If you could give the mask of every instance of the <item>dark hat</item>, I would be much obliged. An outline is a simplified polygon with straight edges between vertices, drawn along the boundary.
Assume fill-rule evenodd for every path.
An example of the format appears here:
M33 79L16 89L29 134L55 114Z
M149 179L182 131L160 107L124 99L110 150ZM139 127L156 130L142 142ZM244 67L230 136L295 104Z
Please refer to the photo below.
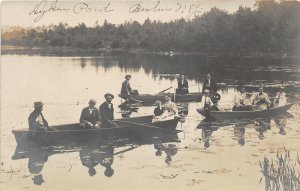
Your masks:
M92 104L96 105L96 100L92 99L90 99L89 104L91 103Z
M114 95L110 93L107 93L103 96L106 98L108 96L112 96L110 97L114 98Z
M129 76L131 79L131 75L126 75L125 78L126 80Z
M45 182L41 174L37 175L35 175L32 179L34 183L34 184L39 185L40 185L44 182Z
M42 101L36 101L38 102L34 102L34 106L35 108L43 106L43 105Z

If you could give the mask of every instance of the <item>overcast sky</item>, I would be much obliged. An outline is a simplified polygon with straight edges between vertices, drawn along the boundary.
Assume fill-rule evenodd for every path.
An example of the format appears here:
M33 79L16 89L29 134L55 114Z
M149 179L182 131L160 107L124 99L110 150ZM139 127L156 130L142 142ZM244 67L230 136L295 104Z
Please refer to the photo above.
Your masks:
M236 11L240 5L247 7L253 8L255 0L171 0L149 1L151 0L131 1L120 0L110 1L103 1L99 0L95 1L87 0L70 1L62 0L56 0L24 1L16 1L9 0L1 2L1 26L21 26L25 27L32 26L32 27L45 25L56 24L63 22L73 26L83 22L89 26L94 26L97 20L100 26L106 18L111 23L118 24L135 20L141 22L148 18L152 20L158 20L165 22L181 18L192 18L196 15L215 7L232 12Z

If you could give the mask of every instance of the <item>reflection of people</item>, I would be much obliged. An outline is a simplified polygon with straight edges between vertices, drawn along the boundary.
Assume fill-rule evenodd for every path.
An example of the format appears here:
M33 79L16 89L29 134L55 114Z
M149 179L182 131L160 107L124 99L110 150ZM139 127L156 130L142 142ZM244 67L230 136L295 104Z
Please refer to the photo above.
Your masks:
M112 169L112 166L114 158L113 153L114 155L114 151L112 147L109 147L105 148L105 150L103 150L102 160L100 161L100 165L104 167L105 167L104 175L107 177L109 177L113 176L114 172L114 169Z
M263 91L263 86L259 87L259 92L258 92L253 95L252 94L251 100L253 105L258 106L259 111L260 110L263 110L269 108L271 103L269 98L267 94Z
M163 110L168 112L168 115L177 115L178 113L178 109L177 105L173 102L172 102L170 97L169 96L165 96L165 103L163 105Z
M217 87L216 83L214 79L212 79L211 74L207 74L206 77L205 81L204 79L203 89L202 87L202 92L205 92L203 91L208 90L213 94L217 92Z
M165 145L161 143L157 143L153 145L155 146L153 147L157 150L156 151L155 155L157 156L161 156L162 155L162 151L164 151L166 153L166 157L165 162L169 165L172 160L172 156L175 156L177 154L177 150L178 150L175 144L171 144Z
M96 101L94 99L90 99L89 104L89 106L83 109L81 113L80 120L80 126L84 128L99 128L100 123L100 119L99 110L95 107L94 106L96 105Z
M276 125L279 129L279 134L284 135L286 134L285 128L286 126L287 120L285 116L279 116L277 117L276 118L275 116L274 121Z
M34 111L30 114L28 119L29 125L29 129L32 130L46 130L48 126L48 122L47 122L42 113L43 107L43 103L40 101L36 102L34 102Z
M109 126L112 120L114 120L114 108L112 103L112 99L115 97L110 93L106 93L104 96L106 100L105 102L101 104L99 108L100 111L101 125L104 128L110 127Z
M212 129L208 128L202 128L202 134L201 134L203 142L204 142L204 146L205 148L209 148L210 146L210 141L212 134L213 130L212 132Z
M176 89L176 93L181 94L188 94L189 92L188 87L189 89L188 82L184 76L185 75L181 74L180 75L178 79L178 88Z
M283 92L283 88L282 85L279 89L279 92L277 92L275 97L273 101L273 107L277 107L286 105L287 101L286 94L287 93Z
M234 97L234 105L232 109L232 111L250 111L252 110L252 106L250 106L246 105L246 96L245 89L244 87L240 87L239 91Z
M264 134L266 131L271 129L270 123L271 123L270 119L260 119L256 121L255 124L255 129L259 134L258 136L260 140L264 139Z
M244 137L245 133L245 129L242 123L236 123L234 127L234 134L237 139L238 139L238 143L242 146L246 145L245 144L245 140Z
M41 185L44 181L43 177L41 173L42 170L44 166L44 163L47 162L48 158L48 153L40 148L31 148L33 149L29 151L29 155L28 166L29 171L33 176L32 181L33 179L33 183L37 185Z
M131 75L127 75L125 76L125 80L122 84L121 91L121 95L125 97L127 97L131 95L138 95L138 94L137 90L132 90L131 85L130 87L130 82L129 82L131 78Z

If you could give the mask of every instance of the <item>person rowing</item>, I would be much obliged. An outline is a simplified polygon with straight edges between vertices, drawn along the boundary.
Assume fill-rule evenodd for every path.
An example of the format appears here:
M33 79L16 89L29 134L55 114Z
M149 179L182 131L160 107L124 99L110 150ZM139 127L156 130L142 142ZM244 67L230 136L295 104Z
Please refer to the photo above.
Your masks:
M100 112L101 123L101 127L106 128L110 127L111 126L116 126L110 121L114 120L114 108L112 102L114 95L110 93L106 93L104 96L106 100L105 102L101 104L99 108Z
M81 113L80 120L80 126L83 128L99 128L100 126L100 119L99 110L95 107L96 103L97 102L93 99L90 99L89 103L89 106L83 109Z
M277 107L286 105L287 101L286 94L283 90L285 89L281 86L279 87L279 91L277 92L275 97L273 101L273 107Z
M232 109L232 111L253 111L252 106L248 105L246 105L246 92L244 87L240 87L239 91L234 97L234 105Z
M125 76L125 80L122 84L121 91L121 96L125 98L129 98L130 95L137 95L139 94L137 90L132 90L131 85L130 87L130 82L129 82L131 78L131 75L127 75Z
M268 96L264 91L263 86L260 86L259 88L259 92L258 92L253 95L252 96L250 100L251 100L253 106L259 107L258 108L259 110L263 110L269 108L270 108L270 104L271 104L270 100Z
M48 124L48 123L44 117L42 113L43 107L43 103L40 101L36 102L34 102L34 111L30 114L28 118L29 128L31 130L47 130Z
M178 80L178 88L176 89L176 93L181 94L188 94L189 92L188 88L189 88L188 82L183 74L180 74Z

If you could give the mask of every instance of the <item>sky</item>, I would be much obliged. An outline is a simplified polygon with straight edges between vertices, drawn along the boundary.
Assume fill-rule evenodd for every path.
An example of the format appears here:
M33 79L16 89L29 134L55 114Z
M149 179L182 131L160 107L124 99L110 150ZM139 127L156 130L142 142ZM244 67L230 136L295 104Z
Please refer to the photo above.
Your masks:
M15 26L28 27L47 26L53 24L57 24L61 22L66 23L71 26L77 25L79 23L84 23L88 26L95 26L97 21L101 25L105 19L110 23L116 24L120 24L126 21L137 21L141 23L148 18L151 20L158 20L165 22L181 18L191 19L196 15L200 15L204 12L210 10L213 6L230 12L234 12L241 6L253 8L255 0L172 0L141 0L137 1L119 0L108 1L96 0L98 1L86 0L69 1L63 0L44 0L32 1L26 0L24 1L6 0L1 2L1 26Z

